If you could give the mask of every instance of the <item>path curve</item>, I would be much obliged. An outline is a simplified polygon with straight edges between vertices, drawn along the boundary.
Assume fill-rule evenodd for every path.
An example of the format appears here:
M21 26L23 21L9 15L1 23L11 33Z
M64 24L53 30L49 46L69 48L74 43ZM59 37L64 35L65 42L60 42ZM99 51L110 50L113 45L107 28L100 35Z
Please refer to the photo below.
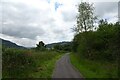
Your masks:
M56 64L52 77L55 78L82 78L79 80L83 80L83 79L80 73L74 68L70 62L69 53L67 53L59 59L56 63Z

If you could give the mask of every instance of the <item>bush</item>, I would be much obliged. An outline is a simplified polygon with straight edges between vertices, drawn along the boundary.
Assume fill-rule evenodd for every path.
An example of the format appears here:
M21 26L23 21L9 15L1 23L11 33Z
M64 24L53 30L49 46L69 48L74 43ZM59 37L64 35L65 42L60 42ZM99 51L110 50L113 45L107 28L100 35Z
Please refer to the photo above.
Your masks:
M2 62L3 60L2 64L3 63L2 67L4 68L2 68L3 74L3 78L31 78L35 76L39 76L37 75L32 75L39 71L39 75L46 76L45 75L46 74L48 73L44 73L46 71L43 71L46 65L47 62L48 64L48 62L53 60L56 56L61 55L56 53L58 52L52 51L43 51L45 52L41 51L29 50L17 49L7 48L3 51L2 56ZM42 75L43 72L44 74L44 75ZM50 68L52 68L51 66ZM51 75L50 73L49 75ZM48 71L49 73L49 70Z
M32 70L32 67L36 67L35 66L34 60L33 60L31 55L30 55L29 51L23 50L11 49L9 48L4 51L2 57L3 55L2 59L3 63L2 61L3 65L2 64L3 68L3 76L6 75L8 76L9 74L9 76L14 78L24 76L24 77L27 76L25 77L29 76L26 74L29 73L29 69L31 68Z
M119 26L118 28L118 24L120 27L120 24L117 23L113 24L106 24L108 23L100 25L99 26L99 27L97 31L90 31L77 34L74 38L73 43L73 51L77 53L79 53L80 56L88 59L97 60L115 61L116 61L117 57L118 54L117 54L119 51L118 52L119 48L118 50L119 42L119 37L118 37L120 33L119 34L120 30L119 28L120 28Z

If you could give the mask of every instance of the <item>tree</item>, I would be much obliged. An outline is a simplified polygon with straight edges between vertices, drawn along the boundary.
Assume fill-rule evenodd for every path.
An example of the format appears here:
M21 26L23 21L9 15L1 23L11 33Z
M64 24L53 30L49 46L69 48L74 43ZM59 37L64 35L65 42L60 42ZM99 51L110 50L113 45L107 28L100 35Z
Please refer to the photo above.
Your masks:
M39 50L45 50L45 45L42 40L41 42L40 40L39 44L35 44L37 45L36 49Z
M54 49L57 50L61 50L62 48L63 47L59 44L58 44L54 46Z
M94 24L97 18L98 17L94 16L94 9L93 4L90 4L86 2L81 2L81 4L79 4L78 11L77 21L77 25L74 29L74 31L78 33L82 32L86 31L84 32L91 30L95 29L94 28Z

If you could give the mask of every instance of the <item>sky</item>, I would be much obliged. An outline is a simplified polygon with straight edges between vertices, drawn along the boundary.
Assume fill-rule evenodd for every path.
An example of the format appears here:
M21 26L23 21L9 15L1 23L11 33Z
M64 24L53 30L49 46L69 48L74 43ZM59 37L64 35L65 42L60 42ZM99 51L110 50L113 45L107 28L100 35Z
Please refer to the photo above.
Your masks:
M78 6L77 5L82 1L80 0L38 0L1 0L0 5L0 38L2 38L13 42L19 45L27 47L34 47L39 41L43 41L46 44L64 41L72 41L73 37L74 37L74 33L72 30L72 29L76 24L76 17L78 13L77 10ZM114 2L111 0L106 0L108 1L102 0L98 2L98 0L87 0L88 1L91 3L93 3L95 8L95 15L97 15L99 19L107 19L108 21L113 23L117 21L118 19L118 1L120 0L114 0ZM85 0L81 0L84 2Z

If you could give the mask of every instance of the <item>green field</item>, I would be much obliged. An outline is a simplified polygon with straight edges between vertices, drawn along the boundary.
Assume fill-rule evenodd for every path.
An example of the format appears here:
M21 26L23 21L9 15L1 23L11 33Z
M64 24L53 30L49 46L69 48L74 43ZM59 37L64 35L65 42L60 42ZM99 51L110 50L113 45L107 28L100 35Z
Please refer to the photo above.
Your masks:
M13 49L9 48L5 50L2 55L3 57L2 56L3 63L2 68L3 66L3 72L2 74L3 78L51 78L55 64L56 60L57 60L64 54L59 52L53 51L47 51L49 50L43 51L28 50L24 49L26 50L18 49Z
M71 62L80 72L85 78L118 78L118 71L117 62L116 64L114 63L105 62L99 61L93 61L85 59L78 58L80 57L76 55L78 54L75 54L71 53L70 56Z

